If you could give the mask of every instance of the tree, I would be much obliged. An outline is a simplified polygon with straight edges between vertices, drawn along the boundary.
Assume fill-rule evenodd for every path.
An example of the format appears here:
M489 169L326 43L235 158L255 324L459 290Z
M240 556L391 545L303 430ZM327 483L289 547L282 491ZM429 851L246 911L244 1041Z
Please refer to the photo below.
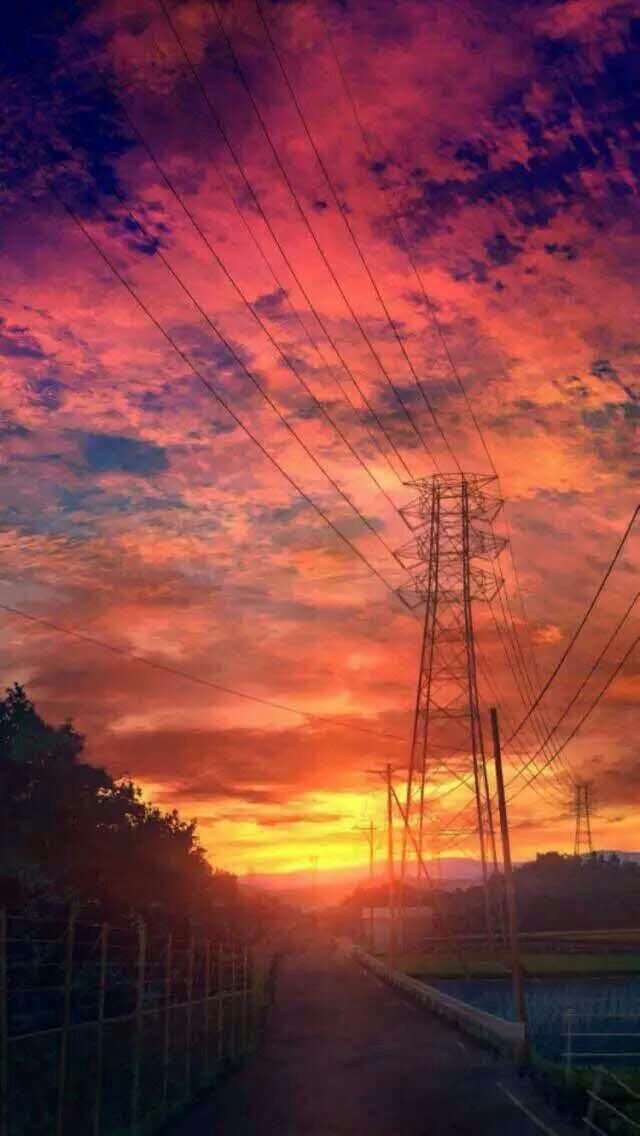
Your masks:
M234 901L234 878L212 870L200 845L195 821L183 821L175 810L166 812L144 801L140 789L131 781L115 781L107 771L81 760L84 742L69 720L56 728L43 720L21 686L14 685L0 702L0 777L1 825L0 900L10 906L74 901L95 907L101 916L111 919L140 915L161 924L211 923L220 906Z
M549 852L537 856L536 860L522 865L515 870L519 926L522 931L563 931L637 927L640 908L640 864L621 862L618 857L597 855L578 857ZM444 897L453 923L460 931L477 932L483 929L484 898L481 888L475 887ZM490 882L498 904L502 885L501 879L495 878Z

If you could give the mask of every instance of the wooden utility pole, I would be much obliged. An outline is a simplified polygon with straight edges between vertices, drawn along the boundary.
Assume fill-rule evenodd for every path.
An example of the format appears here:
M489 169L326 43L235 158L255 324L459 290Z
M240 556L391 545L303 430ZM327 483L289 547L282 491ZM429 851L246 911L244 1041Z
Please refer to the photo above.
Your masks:
M374 920L373 897L374 865L375 843L375 829L373 820L370 820L369 825L368 837L369 841L369 882L370 886L369 907L369 947L372 953L374 949Z
M374 866L375 846L375 827L372 819L366 826L356 826L354 830L365 833L367 839L369 851L369 906L368 904L369 918L368 945L372 954L374 951L374 920L373 897Z
M311 858L311 874L312 878L311 897L312 910L315 912L317 908L317 884L318 862L318 856L314 854Z
M491 707L490 713L493 738L496 778L503 853L504 876L506 893L514 1005L518 1020L526 1025L526 1011L517 922L517 908L511 856L509 831L503 773L498 715L495 707Z
M387 818L388 840L388 898L390 922L389 927L388 954L388 964L391 969L395 966L396 950L396 921L395 888L394 848L393 829L393 800L392 769L391 764L387 763L385 772L387 788Z
M368 832L369 852L369 881L373 883L374 875L374 853L375 829L373 820L370 820L367 831Z

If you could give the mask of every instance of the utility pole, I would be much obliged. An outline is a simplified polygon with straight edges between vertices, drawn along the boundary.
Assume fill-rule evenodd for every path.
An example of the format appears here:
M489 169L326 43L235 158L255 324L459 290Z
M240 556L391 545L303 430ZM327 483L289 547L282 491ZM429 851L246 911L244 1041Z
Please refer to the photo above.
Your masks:
M494 572L479 567L477 562L495 560L506 542L494 536L491 525L503 503L493 493L496 477L463 473L434 475L410 482L418 495L402 512L415 537L396 554L413 579L410 585L399 590L400 598L412 609L424 604L424 620L406 797L406 820L402 846L401 877L403 881L409 847L408 826L416 830L418 855L423 856L425 832L426 785L457 784L461 792L472 793L483 880L487 934L493 940L494 918L490 900L489 860L497 870L493 799L489 784L479 702L473 607L474 600L491 601L501 583Z
M493 740L497 789L503 854L504 878L506 894L514 1006L518 1020L526 1025L526 1007L519 944L517 917L517 906L512 864L506 800L504 785L498 715L496 708L492 706L490 711Z
M396 957L396 908L395 885L394 847L393 828L393 800L392 767L388 762L385 773L387 789L387 820L388 842L388 899L390 920L389 927L388 956L388 966L394 969Z
M373 954L374 947L374 920L373 897L374 865L375 843L375 828L372 818L369 823L368 837L369 847L369 881L370 889L369 912L369 935L370 949Z
M318 860L317 854L316 855L311 856L312 882L311 897L312 909L315 912L317 908L317 882Z
M367 840L369 852L369 887L370 891L369 900L369 932L368 936L369 944L369 948L372 954L374 950L374 920L373 897L374 866L375 848L375 825L371 818L367 826L356 826L356 830L365 833Z

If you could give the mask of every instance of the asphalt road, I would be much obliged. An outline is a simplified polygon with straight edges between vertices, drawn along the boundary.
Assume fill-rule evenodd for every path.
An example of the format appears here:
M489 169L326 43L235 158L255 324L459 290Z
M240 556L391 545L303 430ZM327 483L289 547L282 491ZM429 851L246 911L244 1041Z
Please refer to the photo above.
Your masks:
M570 1132L531 1095L525 1082L513 1070L452 1028L409 1003L328 946L311 940L288 955L279 967L275 999L264 1044L259 1052L217 1092L212 1101L191 1115L176 1131L175 1136L485 1136L531 1136L542 1133L565 1136ZM537 1116L536 1124L523 1108Z

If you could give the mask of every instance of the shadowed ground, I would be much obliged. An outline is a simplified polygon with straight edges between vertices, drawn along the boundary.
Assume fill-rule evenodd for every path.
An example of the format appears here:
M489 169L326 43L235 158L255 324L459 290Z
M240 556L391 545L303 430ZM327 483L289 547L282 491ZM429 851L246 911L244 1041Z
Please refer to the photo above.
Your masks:
M315 940L299 946L281 963L267 1037L260 1053L224 1085L212 1101L193 1114L176 1129L176 1136L462 1136L495 1133L499 1136L527 1136L546 1131L565 1136L570 1131L528 1094L526 1084L508 1067L456 1031L408 1003L325 944ZM505 1090L515 1095L540 1121L536 1125L510 1098Z

